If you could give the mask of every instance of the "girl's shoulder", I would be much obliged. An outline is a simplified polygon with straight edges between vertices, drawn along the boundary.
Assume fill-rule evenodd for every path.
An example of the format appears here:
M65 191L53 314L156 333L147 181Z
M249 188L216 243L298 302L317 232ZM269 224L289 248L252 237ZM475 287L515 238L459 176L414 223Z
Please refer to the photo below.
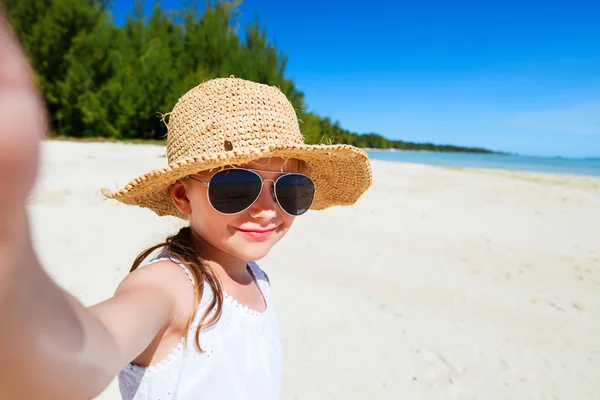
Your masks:
M147 268L153 265L161 265L162 267L157 268L168 268L172 273L181 274L181 272L185 273L189 282L194 283L194 277L192 273L187 266L178 259L165 250L162 251L144 263L140 265L140 268L143 267ZM180 272L173 272L173 270L178 271Z
M156 360L163 360L178 343L182 336L186 334L186 329L189 317L194 310L195 304L195 291L192 274L185 268L169 257L154 257L129 273L125 280L141 282L151 280L145 287L151 287L154 292L153 297L163 296L172 305L170 314L166 322L161 328L161 334L155 337L145 350L131 362L135 365L153 365Z
M157 288L170 294L173 298L175 306L175 313L178 315L186 315L193 311L195 300L195 290L194 277L191 271L184 265L163 250L159 254L140 264L137 269L129 273L127 279L135 279L136 274L140 277L144 275L148 276L152 275Z
M169 257L158 256L142 264L135 270L129 273L126 279L142 279L143 276L151 277L157 288L164 292L169 293L174 299L177 314L184 312L193 310L195 292L194 277L187 267L176 260Z

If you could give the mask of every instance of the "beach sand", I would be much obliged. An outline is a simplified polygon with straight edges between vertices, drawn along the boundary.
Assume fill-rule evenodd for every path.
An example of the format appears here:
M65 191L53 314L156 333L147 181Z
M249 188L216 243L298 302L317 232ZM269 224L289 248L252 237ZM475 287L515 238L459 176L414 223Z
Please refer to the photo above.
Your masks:
M353 206L310 213L298 219L288 235L260 264L270 277L276 299L284 345L284 399L600 399L600 178L590 178L450 169L440 167L373 161L374 186ZM148 170L165 165L164 147L113 143L83 143L47 141L43 143L43 160L38 182L30 202L35 245L44 266L57 281L89 306L111 295L137 253L162 239L184 224L175 218L159 218L149 211L101 199L100 187L115 189ZM120 399L115 381L98 399Z

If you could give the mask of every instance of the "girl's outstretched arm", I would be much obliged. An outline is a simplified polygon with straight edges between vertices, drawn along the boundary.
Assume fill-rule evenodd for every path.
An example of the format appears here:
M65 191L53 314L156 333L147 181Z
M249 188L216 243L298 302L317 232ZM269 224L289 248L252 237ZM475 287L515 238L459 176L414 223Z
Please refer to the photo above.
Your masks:
M47 129L43 104L32 82L32 71L0 8L0 191L0 315L0 399L92 399L104 389L123 366L142 352L159 332L170 324L178 308L176 291L182 288L177 283L179 278L168 274L183 275L180 280L187 290L193 290L182 272L175 269L150 266L131 273L119 287L114 297L88 310L53 282L41 267L32 247L26 211L26 200L34 182L38 164L38 146ZM175 285L164 285L165 279L174 279Z

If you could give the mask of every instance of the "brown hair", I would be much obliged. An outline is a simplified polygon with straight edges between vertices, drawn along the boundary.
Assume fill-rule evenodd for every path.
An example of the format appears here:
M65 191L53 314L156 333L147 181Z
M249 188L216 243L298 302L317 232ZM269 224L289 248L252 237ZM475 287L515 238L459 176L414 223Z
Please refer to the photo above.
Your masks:
M197 245L193 239L191 229L188 225L187 227L181 228L177 234L170 236L162 243L153 246L140 253L133 262L130 272L138 268L147 257L156 250L163 247L182 264L188 268L194 279L195 295L194 309L186 325L186 332L188 331L196 316L198 308L204 292L204 281L206 280L214 295L210 303L204 312L200 319L198 327L195 333L195 343L199 351L203 352L199 340L200 330L209 328L215 324L221 316L223 304L223 290L220 282L214 270L202 260L203 251ZM214 314L208 318L209 314L214 310ZM187 334L184 339L187 340Z

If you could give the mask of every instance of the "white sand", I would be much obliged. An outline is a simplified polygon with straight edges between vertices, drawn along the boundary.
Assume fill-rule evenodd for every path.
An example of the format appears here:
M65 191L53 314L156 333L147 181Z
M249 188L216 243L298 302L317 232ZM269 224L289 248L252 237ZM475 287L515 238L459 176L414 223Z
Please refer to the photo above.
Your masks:
M600 399L600 179L561 177L533 174L465 171L426 166L373 161L374 186L355 206L310 213L298 219L290 233L261 264L270 276L277 299L285 351L284 399ZM31 208L35 241L42 261L54 278L88 305L109 297L139 251L160 240L183 223L173 218L159 218L149 211L101 200L100 187L117 188L133 177L166 163L159 146L90 143L44 142L43 165ZM99 398L103 400L120 399L115 382Z

